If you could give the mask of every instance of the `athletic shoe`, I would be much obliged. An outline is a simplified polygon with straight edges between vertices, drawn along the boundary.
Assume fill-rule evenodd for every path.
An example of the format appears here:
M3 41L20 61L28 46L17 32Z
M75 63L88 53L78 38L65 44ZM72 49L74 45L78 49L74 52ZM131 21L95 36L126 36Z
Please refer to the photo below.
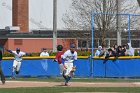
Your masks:
M2 80L2 84L5 84L5 80Z
M13 80L17 78L13 77L10 77L10 79L14 79Z
M65 83L65 86L69 86L69 84L67 83Z

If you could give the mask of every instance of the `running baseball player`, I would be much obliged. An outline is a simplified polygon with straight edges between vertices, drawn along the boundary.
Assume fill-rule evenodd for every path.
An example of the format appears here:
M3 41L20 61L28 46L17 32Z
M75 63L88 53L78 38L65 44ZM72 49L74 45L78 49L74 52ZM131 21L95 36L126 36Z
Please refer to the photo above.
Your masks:
M29 55L27 53L20 51L20 48L16 48L16 51L8 50L7 51L15 56L14 57L14 58L12 72L12 79L15 79L18 74L19 74L22 60L22 56L27 55Z
M57 51L56 56L54 60L56 62L58 62L60 70L60 75L62 75L63 74L64 66L62 63L62 55L65 53L61 50L63 50L63 46L62 45L58 45L57 47Z
M65 79L65 84L67 87L68 83L73 75L74 70L75 72L75 66L74 68L73 64L77 59L77 52L75 50L76 47L75 44L71 44L70 47L70 49L65 52L62 57L64 60L64 74L63 75Z

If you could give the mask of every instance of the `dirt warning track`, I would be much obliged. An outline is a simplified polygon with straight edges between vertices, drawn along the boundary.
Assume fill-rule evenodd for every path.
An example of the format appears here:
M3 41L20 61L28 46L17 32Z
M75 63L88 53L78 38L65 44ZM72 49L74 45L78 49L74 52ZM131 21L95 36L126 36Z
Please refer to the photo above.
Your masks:
M61 82L46 82L32 81L5 81L7 82L3 85L4 84L0 84L0 88L11 88L26 87L140 87L140 82L123 82L119 83L121 82L118 83L114 82L116 83L112 82L113 83L109 82L94 82L96 83L92 82L93 83L87 82L70 82L70 85L68 86L63 86L63 83Z

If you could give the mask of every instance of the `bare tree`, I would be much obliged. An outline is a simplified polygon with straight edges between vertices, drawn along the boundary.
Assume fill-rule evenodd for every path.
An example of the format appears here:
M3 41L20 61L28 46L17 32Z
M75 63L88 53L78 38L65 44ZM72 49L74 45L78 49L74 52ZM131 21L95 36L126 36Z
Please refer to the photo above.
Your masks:
M117 12L117 7L116 0L72 0L72 4L71 7L70 12L66 13L63 18L63 22L65 23L66 28L73 29L88 31L91 29L91 14L94 13L107 13L116 14ZM96 36L100 37L101 44L104 45L105 45L105 41L106 35L104 34L108 32L106 31L118 31L116 30L117 28L116 24L117 16L119 15L112 15L104 14L100 14L95 16L95 28L98 30L96 34L95 32L95 38ZM138 13L138 4L132 4L131 1L133 0L122 0L121 5L121 13ZM125 16L124 16L120 18L124 21L121 22L121 27L127 27L127 20ZM137 19L133 20L136 21ZM133 21L132 19L131 23ZM88 38L90 38L89 36Z

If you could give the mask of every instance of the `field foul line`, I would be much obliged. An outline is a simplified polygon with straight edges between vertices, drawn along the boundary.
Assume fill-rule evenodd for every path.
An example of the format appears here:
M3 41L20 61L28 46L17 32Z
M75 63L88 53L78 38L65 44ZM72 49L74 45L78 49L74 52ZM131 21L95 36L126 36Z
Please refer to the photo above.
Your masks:
M36 81L5 81L7 82L11 83L9 82L14 83L21 83L19 82L28 83L51 83L49 82L44 82L40 81L42 82Z

